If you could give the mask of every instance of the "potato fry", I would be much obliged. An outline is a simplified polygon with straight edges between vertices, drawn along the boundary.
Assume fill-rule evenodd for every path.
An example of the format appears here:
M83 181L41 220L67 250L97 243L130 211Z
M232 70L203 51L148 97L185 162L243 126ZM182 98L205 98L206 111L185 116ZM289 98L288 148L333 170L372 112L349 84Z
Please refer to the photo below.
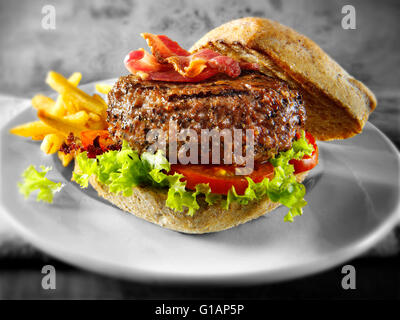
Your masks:
M62 115L60 116L69 115L79 112L79 109L75 104L67 95L68 94L61 94L63 95L59 95L59 97L63 105L64 111Z
M44 153L48 154L52 154L58 152L64 141L64 136L57 134L49 134L44 137L44 138L41 144L41 149Z
M58 151L58 157L64 167L67 167L72 160L74 159L74 155L70 153L68 154L66 154L60 151Z
M34 122L29 122L15 127L10 130L10 134L11 133L15 135L26 137L43 137L48 134L54 133L58 133L57 129L53 127L48 125L41 121L32 121Z
M91 130L103 130L107 129L107 124L104 120L100 121L93 121L89 120L87 124L88 129Z
M62 95L59 95L53 108L52 113L53 114L57 116L64 116L68 110L68 106L65 106L65 100ZM80 81L82 77L82 74L78 72L74 72L68 79L68 82L72 85L76 87L78 86ZM73 111L76 112L76 108ZM72 113L74 113L73 112L69 112Z
M105 101L101 96L97 94L93 94L93 98L100 103L106 108L108 107L107 103Z
M82 78L82 74L79 72L75 72L68 78L68 82L70 82L73 86L77 87L79 84Z
M33 107L38 110L41 109L51 111L54 107L56 103L54 100L49 97L39 94L38 94L34 96L31 101Z
M76 113L69 115L63 117L64 120L69 121L73 125L80 126L84 127L88 121L89 120L89 116L87 112L82 110Z
M65 96L65 98L72 101L75 105L79 106L83 109L100 115L103 113L104 107L101 103L86 93L79 89L75 87L65 78L61 75L52 71L48 73L46 81L47 84L56 91Z
M112 85L105 84L99 83L95 86L97 92L104 94L108 94L111 89L112 89Z
M103 111L101 115L100 115L104 121L107 117L107 110L108 106L107 104L101 96L97 94L93 94L93 98L97 100L98 102L102 104L103 108Z
M89 116L89 120L91 120L95 122L98 122L102 120L100 116L94 113L91 113L90 111Z
M39 135L37 136L32 136L32 140L36 141L40 141L44 139L45 135Z
M54 115L60 117L64 116L66 113L66 109L67 109L65 105L63 100L62 95L58 95L56 102L51 112Z
M56 129L62 133L67 136L72 132L74 135L79 136L80 132L88 129L81 125L77 125L73 120L62 118L57 117L53 115L42 110L38 110L38 118L47 125L52 128Z

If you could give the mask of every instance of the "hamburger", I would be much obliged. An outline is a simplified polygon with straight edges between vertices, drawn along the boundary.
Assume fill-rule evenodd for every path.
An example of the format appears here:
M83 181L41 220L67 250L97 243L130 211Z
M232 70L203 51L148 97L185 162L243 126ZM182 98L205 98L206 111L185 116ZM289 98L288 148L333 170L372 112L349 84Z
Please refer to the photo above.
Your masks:
M268 19L254 18L243 18L226 23L206 34L187 51L166 36L142 34L151 49L151 54L143 49L133 51L125 58L125 64L131 74L119 78L108 94L107 131L83 132L78 142L72 136L68 146L81 145L75 163L73 179L83 187L92 185L99 195L123 210L166 228L187 233L205 233L225 230L261 216L281 205L288 207L286 222L301 214L306 203L304 197L306 190L302 182L308 173L318 162L318 148L314 140L345 139L360 133L370 114L376 106L376 99L369 89L351 76L311 40L290 28ZM210 132L224 133L215 141ZM242 134L234 135L241 130Z

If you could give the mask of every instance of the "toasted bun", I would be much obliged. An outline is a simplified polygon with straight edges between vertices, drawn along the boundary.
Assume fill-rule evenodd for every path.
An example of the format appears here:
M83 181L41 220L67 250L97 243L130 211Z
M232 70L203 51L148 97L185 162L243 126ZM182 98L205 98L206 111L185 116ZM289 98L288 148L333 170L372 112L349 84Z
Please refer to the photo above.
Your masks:
M271 202L266 198L260 201L254 201L245 206L233 203L228 210L224 210L217 204L210 206L201 199L199 199L200 209L193 216L189 216L186 212L176 212L166 206L167 191L153 188L154 187L134 187L132 196L126 197L120 194L116 194L108 192L108 187L98 182L95 176L92 176L89 181L93 188L97 191L99 195L124 211L131 213L140 218L169 229L186 233L200 234L220 231L234 227L261 216L277 208L281 204ZM303 181L309 171L296 175L297 182ZM75 162L75 169L80 170L77 166L77 162Z
M266 19L249 17L231 21L214 29L201 38L190 50L194 52L203 48L208 48L241 61L254 62L260 65L260 71L270 76L279 78L289 83L291 87L301 90L306 104L307 118L306 129L314 135L318 140L344 139L360 133L370 114L376 106L376 99L372 92L364 85L351 76L331 58L313 41L290 28L273 21Z

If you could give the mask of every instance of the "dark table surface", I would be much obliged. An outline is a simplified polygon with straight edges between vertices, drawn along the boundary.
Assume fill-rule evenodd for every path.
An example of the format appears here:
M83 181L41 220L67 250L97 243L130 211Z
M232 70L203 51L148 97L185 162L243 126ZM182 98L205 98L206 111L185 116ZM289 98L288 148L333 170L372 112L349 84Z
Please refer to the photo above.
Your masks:
M344 290L341 285L344 274L342 274L342 266L334 268L329 271L301 279L273 284L265 284L246 286L208 286L178 285L127 281L111 278L77 269L45 256L29 259L16 259L0 262L0 299L354 299L400 299L400 256L395 256L388 258L361 258L353 260L346 263L355 267L356 273L356 289ZM43 276L41 270L44 264L53 265L56 269L56 290L42 290L41 283Z
M138 34L143 31L167 34L188 47L205 32L225 21L242 16L262 16L274 19L293 27L311 37L354 76L367 84L375 93L379 102L378 107L369 120L390 137L396 146L400 148L400 43L398 39L400 28L400 1L351 1L357 11L357 30L343 30L340 25L342 7L348 1L308 1L254 0L245 2L224 0L220 1L79 1L65 1L0 1L0 67L4 76L0 80L0 93L26 97L45 89L43 81L48 70L52 69L67 74L77 70L83 73L85 82L115 77L125 72L121 62L125 53L131 49L145 46ZM400 256L380 257L362 257L347 263L354 265L357 271L357 290L343 290L341 286L342 275L340 266L326 272L305 278L277 284L234 287L175 285L123 281L80 270L35 251L28 250L25 255L14 256L12 252L0 258L0 299L25 299L42 298L91 299L95 298L162 299L244 298L263 299L321 298L400 298ZM41 7L51 2L57 10L57 28L51 32L41 29ZM44 264L52 264L57 269L57 290L43 290L41 286L42 275L41 270ZM400 233L396 231L396 237L400 240Z

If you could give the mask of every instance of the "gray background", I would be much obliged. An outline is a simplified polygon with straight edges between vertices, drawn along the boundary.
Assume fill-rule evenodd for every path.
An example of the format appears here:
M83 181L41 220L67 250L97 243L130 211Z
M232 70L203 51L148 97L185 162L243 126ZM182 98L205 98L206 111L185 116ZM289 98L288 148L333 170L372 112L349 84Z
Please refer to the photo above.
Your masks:
M248 0L244 1L228 0L203 0L199 1L169 0L156 1L144 0L84 1L80 0L68 1L39 1L25 0L7 1L1 0L0 5L0 68L2 75L0 79L0 92L24 96L28 96L39 90L45 90L44 79L48 70L52 69L67 75L76 70L83 72L84 82L119 76L126 72L123 66L123 59L127 52L147 45L138 33L146 32L166 34L188 48L207 31L229 20L245 16L258 16L270 18L292 27L308 36L315 41L352 74L364 82L375 92L398 90L400 86L400 46L399 35L400 1L362 1L352 0L340 1L302 0L291 1L277 0ZM349 3L355 6L357 14L357 30L345 30L341 28L342 6ZM42 15L41 10L45 4L55 5L56 13L56 30L44 30L41 26Z

